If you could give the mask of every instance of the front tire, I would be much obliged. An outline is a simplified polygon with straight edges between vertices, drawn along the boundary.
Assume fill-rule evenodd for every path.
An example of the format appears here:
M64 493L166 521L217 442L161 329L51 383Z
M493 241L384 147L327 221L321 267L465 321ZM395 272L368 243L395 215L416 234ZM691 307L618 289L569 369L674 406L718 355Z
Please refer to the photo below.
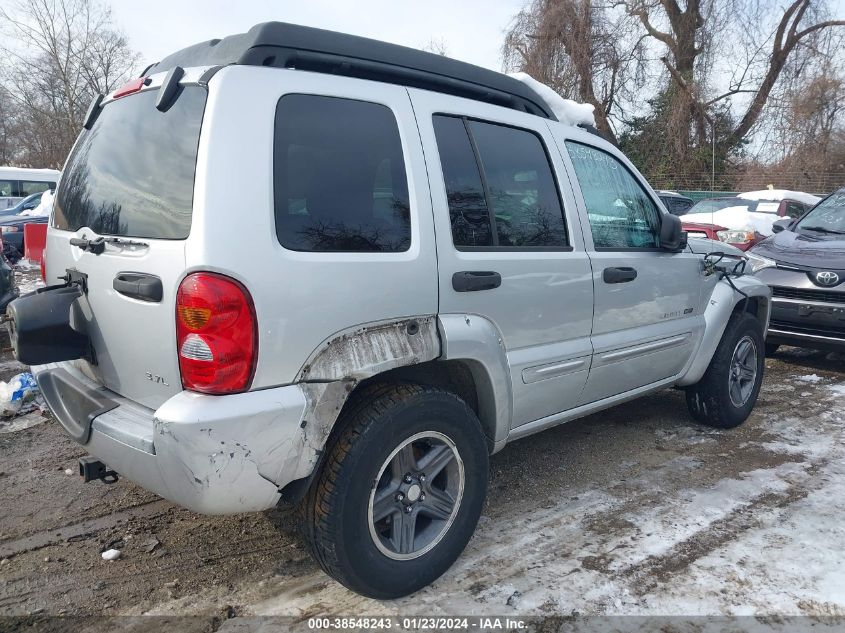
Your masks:
M698 422L719 428L733 428L743 423L749 416L756 402L762 382L764 372L765 348L762 325L756 317L745 312L732 315L717 349L706 372L700 381L686 389L686 399L690 413Z
M356 395L343 415L341 431L328 449L327 459L303 503L303 534L314 556L325 572L353 591L379 600L403 597L426 586L443 574L460 555L473 533L483 506L488 480L488 449L478 417L458 396L438 388L405 384L376 386Z

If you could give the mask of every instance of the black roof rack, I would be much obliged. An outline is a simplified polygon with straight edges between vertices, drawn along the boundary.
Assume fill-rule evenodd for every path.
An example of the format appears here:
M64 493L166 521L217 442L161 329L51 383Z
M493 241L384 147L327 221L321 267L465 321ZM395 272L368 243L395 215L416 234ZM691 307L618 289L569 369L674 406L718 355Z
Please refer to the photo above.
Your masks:
M326 30L278 22L269 22L254 26L248 32L197 44L174 53L146 69L142 76L167 71L177 66L183 67L232 64L289 68L368 79L435 91L486 102L552 119L556 118L544 101L530 88L518 80L503 74L439 55L376 40Z

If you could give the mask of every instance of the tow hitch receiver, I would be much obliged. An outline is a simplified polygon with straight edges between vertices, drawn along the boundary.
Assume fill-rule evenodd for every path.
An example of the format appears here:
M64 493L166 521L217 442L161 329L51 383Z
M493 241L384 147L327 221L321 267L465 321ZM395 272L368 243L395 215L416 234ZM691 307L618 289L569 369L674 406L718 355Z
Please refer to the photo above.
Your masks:
M107 484L116 483L119 478L118 473L112 470L102 462L91 456L87 456L79 459L79 473L85 483L87 483L95 480L99 480Z

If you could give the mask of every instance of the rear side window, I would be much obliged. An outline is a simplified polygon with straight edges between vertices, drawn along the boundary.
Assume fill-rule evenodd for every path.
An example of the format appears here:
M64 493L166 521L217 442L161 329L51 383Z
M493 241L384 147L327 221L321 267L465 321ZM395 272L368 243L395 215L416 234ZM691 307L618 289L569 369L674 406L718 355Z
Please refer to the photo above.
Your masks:
M207 95L206 89L188 85L167 112L161 112L154 107L159 90L150 90L116 100L106 105L91 130L84 132L73 152L63 175L54 207L54 226L73 232L87 226L99 234L156 239L183 239L188 236L191 224L194 180L200 131Z
M36 193L40 193L49 189L55 190L56 184L55 182L29 181L20 181L20 195L25 197Z
M786 205L786 215L791 218L796 219L798 218L806 211L807 207L803 204L793 201L788 201Z
M276 231L279 242L290 250L320 252L399 252L408 250L411 240L409 194L400 137L396 120L390 108L380 104L340 98L308 95L286 95L277 104L275 123L274 175Z
M0 197L11 197L15 195L16 181L8 180L0 180Z
M537 248L560 248L568 245L561 203L544 145L538 136L530 131L484 122L436 114L433 121L446 185L454 245L458 248L486 247Z

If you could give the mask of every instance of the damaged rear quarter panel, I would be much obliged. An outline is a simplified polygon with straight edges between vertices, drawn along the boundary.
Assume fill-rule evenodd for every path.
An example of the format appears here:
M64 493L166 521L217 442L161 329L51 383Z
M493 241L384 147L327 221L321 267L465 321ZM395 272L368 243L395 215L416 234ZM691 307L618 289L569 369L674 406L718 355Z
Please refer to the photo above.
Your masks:
M307 397L305 433L305 448L313 457L309 458L311 470L316 466L325 443L349 395L360 381L399 367L431 361L440 356L440 340L435 316L423 316L365 325L339 333L322 344L312 355L299 372L297 379Z
M297 382L350 380L356 382L383 372L403 366L425 362L435 359L440 356L440 342L437 331L436 319L433 315L365 325L339 333L322 344L312 355L299 372Z
M168 471L164 475L170 489L170 498L193 509L204 512L230 511L234 504L238 511L261 510L276 505L279 489L292 481L308 477L317 465L328 437L347 398L358 382L387 370L435 359L441 352L435 317L425 316L364 326L338 334L319 347L299 373L298 384L228 396L209 396L185 392L171 399L156 412L154 442L161 462Z

